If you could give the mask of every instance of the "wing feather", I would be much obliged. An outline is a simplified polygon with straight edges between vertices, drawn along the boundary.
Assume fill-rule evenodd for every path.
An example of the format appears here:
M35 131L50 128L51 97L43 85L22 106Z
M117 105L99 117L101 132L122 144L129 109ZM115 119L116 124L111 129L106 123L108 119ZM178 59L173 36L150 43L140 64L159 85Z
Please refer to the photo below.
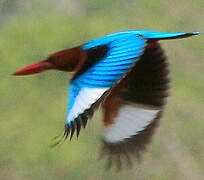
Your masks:
M142 57L135 65L131 72L129 72L125 78L114 88L106 99L103 106L104 116L104 123L105 127L104 136L102 141L103 147L101 152L103 156L108 155L109 161L113 161L114 158L117 165L117 159L125 159L130 165L130 156L136 156L139 161L141 154L149 143L161 117L168 93L168 67L166 61L165 55L158 42L148 42L146 48Z
M97 46L93 46L94 41L84 45L83 51L87 52L87 59L79 70L80 74L76 72L73 78L69 88L69 102L68 107L67 118L65 127L65 131L73 128L76 129L76 128L73 124L78 118L83 119L86 125L88 118L85 113L88 110L94 112L94 110L92 107L96 102L97 106L104 98L108 94L110 89L118 83L124 78L126 73L133 67L135 63L142 54L146 44L146 40L144 38L131 34L125 34L122 39L118 38L112 39L108 44L106 36L104 41L102 38L101 42L105 41L106 43L99 46L97 50ZM100 55L100 52L106 52L106 55ZM103 50L103 46L107 50L108 48L108 51ZM74 131L70 131L72 136ZM97 58L102 57L102 60ZM126 47L132 47L127 49ZM89 46L91 48L86 48Z

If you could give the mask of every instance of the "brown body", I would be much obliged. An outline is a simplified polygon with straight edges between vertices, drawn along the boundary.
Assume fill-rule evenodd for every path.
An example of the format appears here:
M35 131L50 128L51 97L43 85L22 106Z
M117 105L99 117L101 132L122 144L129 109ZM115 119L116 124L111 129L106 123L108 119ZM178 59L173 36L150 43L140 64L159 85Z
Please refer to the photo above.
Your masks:
M119 169L121 165L121 158L124 157L130 165L130 155L134 153L138 159L141 153L149 143L161 116L168 94L168 65L163 51L157 41L147 41L146 48L143 54L129 73L122 80L107 93L76 119L76 123L72 123L70 127L66 129L64 135L66 139L71 131L71 139L76 128L78 137L81 128L81 124L85 127L88 119L92 116L96 108L102 103L103 110L104 114L103 119L105 128L113 124L115 119L118 115L118 111L127 103L132 103L138 106L141 106L160 109L160 111L154 120L141 132L137 135L127 139L123 142L114 144L103 141L102 155L109 154L109 166L111 166L113 159L115 159ZM44 60L26 67L13 74L16 75L26 75L38 73L46 70L55 69L69 72L73 72L71 82L87 70L106 55L108 48L104 46L100 46L87 51L83 51L80 46L74 48L54 53ZM117 158L113 158L115 155Z

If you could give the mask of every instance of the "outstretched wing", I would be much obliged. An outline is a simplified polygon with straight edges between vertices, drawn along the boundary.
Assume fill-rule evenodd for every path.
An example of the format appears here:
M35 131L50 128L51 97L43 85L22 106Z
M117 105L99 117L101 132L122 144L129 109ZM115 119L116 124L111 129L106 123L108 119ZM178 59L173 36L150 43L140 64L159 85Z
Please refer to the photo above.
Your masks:
M126 159L129 164L131 163L131 154L139 159L141 153L149 143L155 130L158 125L168 94L168 85L169 81L168 77L168 65L163 51L158 42L154 41L148 42L144 53L136 64L133 69L121 82L121 83L114 88L106 99L103 105L105 131L103 139L103 147L100 155L108 155L108 167L110 167L113 160L116 160L119 170L121 166L121 159Z
M65 128L65 138L71 133L70 139L72 137L76 128L78 137L81 125L86 125L88 118L92 116L95 110L103 99L108 94L110 89L123 79L127 73L131 70L135 63L142 54L145 47L146 40L143 37L131 34L129 35L125 34L119 38L112 39L108 41L108 38L103 39L97 39L97 41L92 41L84 45L83 50L85 54L82 58L83 62L80 68L74 75L71 81L69 89L69 102L68 107L67 118ZM101 42L101 44L97 43Z

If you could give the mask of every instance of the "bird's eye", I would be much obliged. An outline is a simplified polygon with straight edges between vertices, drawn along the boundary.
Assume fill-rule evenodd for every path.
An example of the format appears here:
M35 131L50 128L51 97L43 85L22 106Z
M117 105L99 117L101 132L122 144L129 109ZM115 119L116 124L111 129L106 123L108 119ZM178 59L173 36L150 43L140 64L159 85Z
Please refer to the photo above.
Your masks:
M52 57L48 57L47 60L48 62L52 62L53 60L53 58Z

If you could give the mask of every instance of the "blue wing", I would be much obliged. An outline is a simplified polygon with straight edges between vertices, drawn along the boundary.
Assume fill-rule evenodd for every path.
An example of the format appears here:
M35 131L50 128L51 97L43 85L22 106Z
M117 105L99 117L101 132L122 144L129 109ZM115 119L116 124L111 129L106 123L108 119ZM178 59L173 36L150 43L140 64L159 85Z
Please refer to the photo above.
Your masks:
M98 105L109 90L121 80L134 65L135 63L143 53L147 40L159 40L166 39L183 38L199 34L199 32L187 33L164 33L148 31L140 30L136 31L134 30L130 30L107 35L101 38L95 39L89 42L83 46L83 50L85 51L98 46L108 46L108 51L105 57L100 60L95 64L88 69L75 79L71 82L69 89L69 100L66 123L65 127L65 137L67 137L71 129L71 138L73 135L76 128L77 130L77 137L81 127L81 123L85 125L90 114L93 114L93 110L96 104Z
M76 79L70 84L69 91L69 102L67 116L66 125L68 125L72 122L87 110L91 107L91 105L98 101L98 99L102 97L104 93L108 91L112 87L119 82L134 65L134 64L142 54L145 47L146 39L140 36L133 34L125 34L122 36L117 36L114 38L109 38L109 42L107 37L101 38L101 44L97 44L99 40L94 45L105 45L105 42L109 48L107 55L101 60L97 63L91 67L83 74ZM92 41L84 46L83 51L93 47L94 41Z

